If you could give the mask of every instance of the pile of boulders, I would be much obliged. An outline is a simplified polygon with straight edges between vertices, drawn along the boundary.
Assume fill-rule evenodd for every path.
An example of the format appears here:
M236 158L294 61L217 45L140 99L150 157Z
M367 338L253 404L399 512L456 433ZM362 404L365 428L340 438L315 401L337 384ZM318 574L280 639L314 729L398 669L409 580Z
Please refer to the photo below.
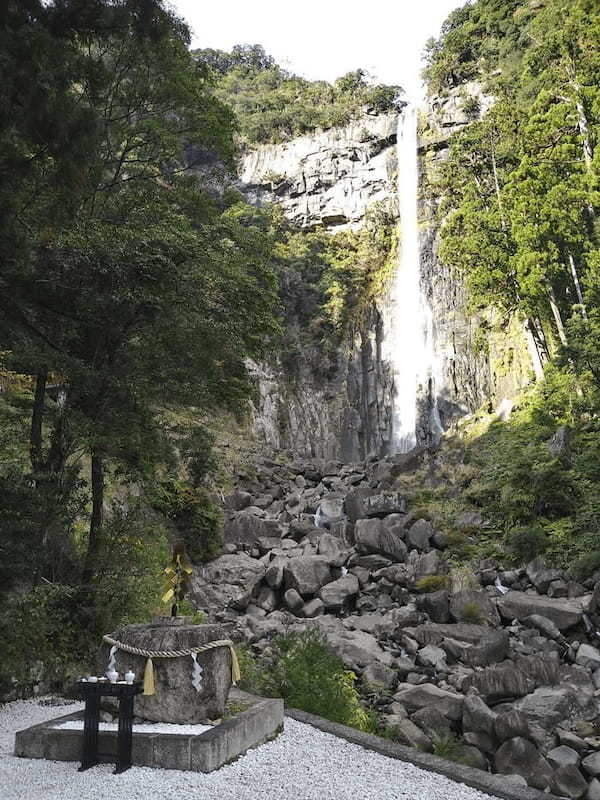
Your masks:
M510 775L514 780L570 798L600 799L600 728L596 731L600 690L600 656L596 627L600 628L600 583L575 584L563 571L549 568L538 558L524 568L506 570L489 558L470 570L455 568L446 556L447 535L421 513L410 510L395 481L410 464L400 459L344 465L337 463L279 463L271 459L257 463L254 475L238 475L239 487L225 498L224 554L195 570L192 599L215 621L231 624L233 636L260 652L269 650L274 635L317 625L350 670L360 676L362 690L396 740L412 746L442 754L448 742L459 740L460 758L477 767ZM472 528L486 523L471 511L455 524Z

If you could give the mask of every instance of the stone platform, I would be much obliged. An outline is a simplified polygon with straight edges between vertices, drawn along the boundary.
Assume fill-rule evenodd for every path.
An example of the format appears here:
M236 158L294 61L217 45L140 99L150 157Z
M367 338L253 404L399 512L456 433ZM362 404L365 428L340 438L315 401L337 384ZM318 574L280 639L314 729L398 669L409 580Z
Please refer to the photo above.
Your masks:
M275 738L283 729L283 701L279 699L262 698L232 688L229 697L228 712L222 722L199 734L144 732L134 725L132 749L132 765L209 773L236 759L248 750ZM62 716L17 732L15 738L15 756L27 758L37 758L60 761L80 761L83 731L56 727L65 722L83 719L83 712ZM114 762L116 754L117 731L99 730L99 761Z

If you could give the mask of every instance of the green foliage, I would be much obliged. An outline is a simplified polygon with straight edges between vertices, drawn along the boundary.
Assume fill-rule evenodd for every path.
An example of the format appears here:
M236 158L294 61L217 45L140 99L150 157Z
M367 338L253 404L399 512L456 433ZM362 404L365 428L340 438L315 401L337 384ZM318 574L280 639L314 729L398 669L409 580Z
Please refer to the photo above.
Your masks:
M509 549L520 562L527 562L544 553L548 547L548 536L542 527L537 527L533 524L529 526L523 526L511 529L507 532L506 541Z
M456 735L451 733L439 734L433 738L433 754L441 758L459 763L465 763L462 744Z
M487 432L477 437L467 448L468 463L475 468L473 479L465 493L491 520L493 529L503 536L507 550L520 564L542 554L551 562L566 568L574 567L578 575L588 574L595 569L595 561L587 556L597 551L600 540L600 462L597 446L598 427L596 421L589 418L586 399L579 394L577 383L553 366L546 370L546 380L533 389L508 421L493 423ZM558 427L568 425L567 443L558 454L551 452L548 443Z
M416 591L423 593L434 592L443 589L449 588L450 584L450 579L448 575L428 575L421 578L416 582L415 587Z
M462 604L459 611L460 621L467 623L480 624L484 617L482 609L478 603L473 601Z
M190 559L195 563L206 561L216 554L221 544L220 532L221 516L219 507L211 498L206 490L176 479L165 479L157 483L149 498L153 508L162 513L173 524L183 543Z
M257 664L247 649L237 651L241 658L242 687L269 696L282 697L287 706L297 708L361 730L373 731L375 727L375 716L361 705L355 683L355 675L344 668L343 662L331 651L323 634L314 627L302 632L293 632L275 639L275 653L271 661Z
M371 85L365 71L360 69L348 73L331 84L324 81L310 81L285 71L258 45L238 46L229 53L211 49L194 51L194 55L200 63L207 64L217 75L216 91L218 96L234 109L244 141L251 143L280 142L319 129L326 129L346 124L353 118L360 115L366 106L381 112L393 109L395 99L401 90L399 86Z
M22 571L20 591L5 595L0 606L0 635L4 643L3 657L0 661L0 700L29 696L36 685L46 691L62 691L77 674L86 673L92 664L102 635L115 629L118 625L149 620L160 607L161 572L170 550L163 532L149 525L139 509L132 509L126 513L115 511L107 528L102 551L99 557L98 574L93 586L78 585L73 582L53 583L46 581L32 587L28 573ZM39 554L32 548L30 555L32 570Z

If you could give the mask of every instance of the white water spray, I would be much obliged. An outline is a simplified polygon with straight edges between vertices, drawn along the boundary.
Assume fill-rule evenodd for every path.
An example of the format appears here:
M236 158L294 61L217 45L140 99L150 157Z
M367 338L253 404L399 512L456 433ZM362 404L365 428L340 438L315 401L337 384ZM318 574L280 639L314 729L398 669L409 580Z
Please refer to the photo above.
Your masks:
M400 258L389 295L384 346L387 359L391 365L394 383L392 430L392 452L406 453L417 445L417 425L422 421L431 433L439 435L442 431L435 394L435 355L433 343L433 320L431 311L421 290L419 229L418 224L418 203L419 177L417 143L417 108L408 104L399 117L397 134L398 196L401 229ZM419 398L428 398L428 420L419 420Z

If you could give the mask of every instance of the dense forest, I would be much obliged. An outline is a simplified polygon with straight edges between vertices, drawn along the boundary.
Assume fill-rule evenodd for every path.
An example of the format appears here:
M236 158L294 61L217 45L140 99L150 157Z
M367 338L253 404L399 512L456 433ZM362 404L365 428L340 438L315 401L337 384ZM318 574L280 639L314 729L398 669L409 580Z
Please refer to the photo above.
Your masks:
M214 183L235 170L235 157L245 148L342 125L359 114L391 111L400 87L374 85L360 68L331 83L307 81L284 70L259 46L190 51L189 29L159 0L11 2L1 11L0 175L0 623L6 654L0 665L0 693L28 693L43 675L49 685L75 673L104 633L120 622L147 618L160 607L161 573L173 541L182 541L193 561L202 561L218 552L220 519L211 419L243 420L254 388L245 364L275 350L291 372L301 351L318 342L323 373L333 368L339 343L370 302L382 293L396 261L396 219L389 209L374 207L361 231L298 231L277 208L249 206L230 180L217 192ZM443 95L476 80L496 103L479 119L476 97L469 100L475 121L451 137L448 160L426 189L435 202L441 233L440 258L465 282L474 314L490 309L525 319L545 368L545 377L519 399L510 421L471 426L470 464L459 476L462 502L485 513L495 525L491 534L456 551L463 560L497 552L521 561L543 552L584 581L600 568L600 456L598 452L600 397L600 21L595 0L477 0L450 14L439 39L427 44L425 77L431 95ZM455 496L443 488L420 500L451 509ZM546 443L558 428L564 431L564 447L549 449Z
M496 100L490 112L451 139L449 158L429 190L437 199L442 228L440 258L466 281L473 311L492 307L505 316L517 313L526 323L545 368L545 380L520 401L520 407L510 423L497 425L474 447L473 462L479 475L467 489L474 502L494 515L500 532L522 558L544 552L565 566L575 564L578 577L589 577L600 565L598 424L600 361L600 259L598 218L600 199L600 82L600 22L595 1L528 3L481 0L451 13L439 40L428 42L426 76L431 92L443 93L474 79ZM545 443L561 424L571 442L558 453L549 451Z

